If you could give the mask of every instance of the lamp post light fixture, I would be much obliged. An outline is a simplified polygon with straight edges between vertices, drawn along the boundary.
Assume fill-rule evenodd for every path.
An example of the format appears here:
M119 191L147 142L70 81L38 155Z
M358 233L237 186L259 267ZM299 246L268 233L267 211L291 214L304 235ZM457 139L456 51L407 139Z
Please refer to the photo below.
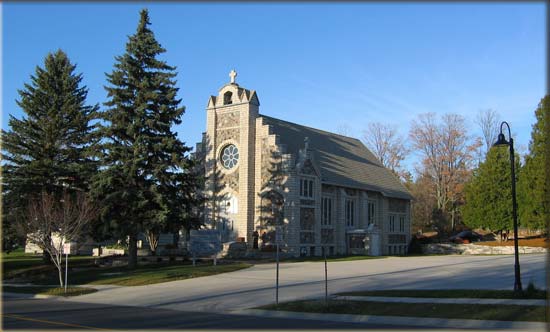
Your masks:
M520 273L519 255L518 246L518 230L517 211L516 192L515 169L515 155L513 141L509 124L505 121L500 124L500 132L498 136L497 142L494 143L493 146L502 146L504 145L509 146L510 155L511 171L512 204L512 210L514 233L514 238L515 272L514 291L522 291L522 287ZM507 141L503 132L503 127L505 124L508 129L509 141Z

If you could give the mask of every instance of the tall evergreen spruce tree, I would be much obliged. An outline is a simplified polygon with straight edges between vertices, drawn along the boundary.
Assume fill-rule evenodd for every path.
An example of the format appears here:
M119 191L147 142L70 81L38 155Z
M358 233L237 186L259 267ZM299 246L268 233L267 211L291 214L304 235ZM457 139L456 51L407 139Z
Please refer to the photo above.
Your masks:
M545 148L545 144L549 144L548 129L545 130L550 124L546 122L545 117L547 118L550 111L550 96L545 96L539 104L535 113L537 122L533 125L529 147L529 153L526 155L522 175L519 180L518 191L519 200L518 207L521 223L532 229L544 230L545 226L545 221L549 213L548 206L544 204L550 194L549 188L545 188L545 171L548 167L548 163L545 163Z
M104 231L123 239L128 237L129 267L134 268L137 262L137 237L140 232L159 231L184 222L185 216L192 202L189 198L196 189L195 180L190 172L191 162L187 155L190 150L171 130L172 125L180 124L185 107L179 107L181 100L176 98L175 68L158 59L157 56L165 52L149 28L150 22L147 10L142 10L136 33L128 38L125 54L116 57L114 69L107 77L110 86L106 87L108 94L107 109L100 114L105 123L101 130L104 140L101 151L102 171L94 182L94 195L103 201L102 215Z
M2 133L2 142L3 174L2 178L3 208L4 214L3 218L4 234L11 234L6 228L11 229L14 225L18 215L28 206L30 199L42 192L59 195L68 188L83 190L87 190L90 180L97 168L90 156L90 149L94 141L94 127L92 123L99 106L85 106L88 89L81 85L82 74L74 74L76 66L72 64L66 54L59 50L46 56L43 68L37 66L35 74L31 76L31 82L24 85L24 89L18 91L21 98L16 102L26 115L20 119L10 116L9 125L11 129Z
M464 223L468 226L474 228L487 228L495 232L512 229L513 225L512 210L511 181L511 171L508 147L493 147L488 152L485 161L481 163L474 173L471 179L465 186L465 204L462 209ZM519 156L516 156L516 179L519 169Z

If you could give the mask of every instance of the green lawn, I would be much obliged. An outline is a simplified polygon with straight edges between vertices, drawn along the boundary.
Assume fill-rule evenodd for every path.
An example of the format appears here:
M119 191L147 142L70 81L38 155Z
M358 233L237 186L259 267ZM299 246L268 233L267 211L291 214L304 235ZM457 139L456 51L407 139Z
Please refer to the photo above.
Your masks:
M2 279L4 280L19 277L24 277L43 274L55 273L56 269L54 265L45 264L42 259L42 255L26 254L25 255L23 247L8 254L2 251L2 262L3 274ZM91 256L69 256L69 267L80 267L89 266L94 263L95 258Z
M327 257L327 262L351 261L362 260L377 259L386 258L386 256L376 256L356 255L352 255L350 256L339 256ZM314 257L304 257L288 258L284 260L281 260L281 262L310 262L308 261L315 262L324 261L324 257L312 256Z
M351 261L360 260L378 259L382 258L386 258L386 256L376 256L354 255L349 256L337 256L327 257L327 262ZM308 256L306 257L299 257L281 258L280 261L282 263L309 262L323 262L325 257L313 256ZM250 258L250 259L247 258L243 259L235 259L235 261L241 261L245 262L248 261L252 261L255 263L273 263L276 261L275 258L266 258L262 259Z
M247 263L221 264L214 266L210 263L200 263L194 268L189 261L185 265L180 262L166 263L156 263L144 265L140 265L132 271L126 267L97 267L93 263L96 258L88 256L69 256L69 285L82 284L111 284L125 286L136 286L192 278L230 272L249 267L253 265ZM58 284L58 275L55 266L43 263L41 255L24 254L21 249L8 254L2 252L3 276L4 280L17 277L27 282L40 285L53 285ZM77 267L77 271L71 270Z
M24 286L20 287L10 286L3 286L1 290L4 292L23 293L36 294L48 295L63 296L75 296L92 293L96 292L97 290L93 288L81 287L67 287L67 293L64 288L57 287L41 286Z
M545 322L545 306L501 305L486 305L474 304L470 305L452 304L430 304L416 303L412 305L409 303L390 303L354 301L329 301L328 307L323 300L317 300L315 301L299 301L266 306L258 308L259 309L320 313L348 314L365 315L378 315L424 317L458 319L496 320L511 321L532 321Z
M80 284L110 284L124 286L135 286L151 284L206 276L230 272L250 267L253 265L244 263L210 265L198 265L194 267L189 264L185 265L181 264L152 264L143 266L139 266L134 270L130 270L125 267L109 268L99 268L75 272L69 276L69 282Z
M409 297L432 298L481 298L504 299L546 299L546 291L537 289L532 290L526 289L521 293L516 293L512 290L486 290L464 289L458 289L454 290L392 290L362 291L341 293L337 295L356 296L372 296L395 297Z
M3 279L8 279L14 277L18 274L30 269L37 268L45 265L42 261L41 256L37 256L23 253L21 248L16 251L12 252L9 255L2 251L2 257Z

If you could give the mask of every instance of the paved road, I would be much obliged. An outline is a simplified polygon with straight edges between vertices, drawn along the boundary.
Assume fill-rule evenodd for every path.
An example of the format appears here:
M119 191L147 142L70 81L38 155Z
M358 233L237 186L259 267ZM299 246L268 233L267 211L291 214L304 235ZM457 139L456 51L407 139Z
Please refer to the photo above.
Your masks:
M144 329L156 331L161 330L216 329L249 329L253 330L274 329L312 329L316 330L331 329L365 329L365 324L279 318L273 318L239 315L222 314L199 312L186 312L164 309L139 308L128 306L117 306L66 301L54 299L14 299L4 298L3 331L12 330L31 330L36 331L68 329L73 330L127 330ZM368 324L369 328L378 329L395 329L395 326L376 324ZM402 326L408 329L419 328L411 326Z
M514 279L513 256L443 256L401 257L345 262L332 262L328 263L329 290L331 294L346 291L372 289L466 289L470 288L487 289L513 289ZM275 302L275 264L261 264L251 268L221 275L129 288L113 288L67 300L74 301L118 305L127 305L187 311L224 312L255 307ZM281 302L299 299L320 297L324 296L324 264L320 262L280 264L280 285L279 298ZM540 288L544 287L545 269L545 255L521 255L522 280L525 287L531 280Z
M263 329L268 328L363 328L367 326L348 323L333 323L292 319L261 318L235 315L231 312L273 303L275 299L274 282L276 264L261 264L248 269L220 275L137 287L105 286L95 293L67 299L45 300L16 300L4 299L4 327L9 329L26 328L38 329L72 327L64 324L74 324L97 328L168 328L172 329L221 328ZM453 289L468 288L491 289L511 289L514 281L513 256L428 256L424 257L396 257L358 261L329 263L329 293L357 290L374 289ZM280 302L324 296L324 264L320 262L286 263L280 265ZM522 280L525 287L531 280L539 287L544 287L545 267L545 255L521 255ZM383 330L384 326L369 326ZM259 320L268 325L258 325Z

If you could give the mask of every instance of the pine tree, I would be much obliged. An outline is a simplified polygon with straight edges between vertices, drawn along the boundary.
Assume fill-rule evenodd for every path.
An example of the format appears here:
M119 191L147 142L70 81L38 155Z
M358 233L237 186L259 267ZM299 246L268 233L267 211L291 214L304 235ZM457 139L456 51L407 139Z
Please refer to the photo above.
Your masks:
M462 209L464 223L471 228L487 228L495 232L512 229L513 225L512 208L511 183L511 171L508 147L493 147L489 151L484 162L480 163L479 167L475 170L471 180L465 185L465 204ZM519 157L516 155L516 181L518 177L519 165Z
M262 239L262 246L269 242L275 243L276 237L277 229L284 233L284 199L283 195L286 179L284 167L284 159L282 153L277 149L270 149L267 155L262 158L262 172L267 178L258 195L260 203L257 207L259 214L259 224L254 230L258 236Z
M83 75L74 73L76 66L72 64L66 54L60 50L46 56L43 68L37 67L30 83L24 85L24 89L18 91L21 98L16 102L25 114L20 120L10 115L9 125L11 129L2 133L2 144L3 170L2 185L5 225L14 226L16 218L27 207L34 195L38 195L42 192L58 195L68 188L83 190L87 190L90 179L96 171L96 163L90 158L90 148L93 144L95 131L93 121L99 106L85 106L88 89L81 85Z
M544 207L544 203L550 194L547 187L545 192L545 170L549 167L545 160L545 144L549 144L548 129L545 130L550 124L546 123L550 106L550 96L545 96L541 101L535 113L537 122L533 125L529 147L529 152L525 157L525 163L518 187L519 204L518 205L521 223L530 228L542 230L545 226L545 221L549 214L548 207Z
M117 56L113 71L106 76L110 85L106 87L108 94L107 109L100 115L106 124L101 128L104 141L101 158L103 170L94 183L94 193L103 203L104 232L123 238L128 237L129 243L129 267L135 267L137 260L137 237L140 232L159 231L184 222L184 213L193 202L186 199L190 193L196 190L194 179L190 172L191 162L187 155L190 149L177 138L177 134L171 131L172 126L180 123L185 108L179 106L181 100L176 98L175 68L156 58L165 52L149 28L150 22L147 10L142 10L136 33L128 38L125 55Z

